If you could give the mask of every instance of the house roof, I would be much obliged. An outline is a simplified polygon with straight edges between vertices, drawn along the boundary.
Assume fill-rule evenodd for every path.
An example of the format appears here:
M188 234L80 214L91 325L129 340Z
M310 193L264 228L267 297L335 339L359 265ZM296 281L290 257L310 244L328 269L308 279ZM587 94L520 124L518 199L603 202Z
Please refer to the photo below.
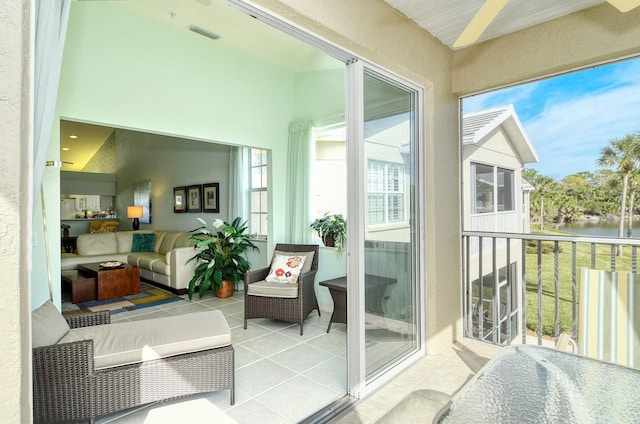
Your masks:
M474 144L478 144L484 142L500 128L504 130L514 150L522 163L534 163L538 162L538 158L537 154L524 130L513 105L508 105L473 113L463 116L463 127L462 131L463 145Z

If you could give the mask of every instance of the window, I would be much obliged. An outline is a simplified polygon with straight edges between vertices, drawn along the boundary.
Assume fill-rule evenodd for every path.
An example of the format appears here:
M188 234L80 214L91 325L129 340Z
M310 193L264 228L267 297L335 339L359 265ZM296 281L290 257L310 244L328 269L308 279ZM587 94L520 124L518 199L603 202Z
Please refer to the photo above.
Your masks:
M399 223L405 222L405 172L404 165L370 160L368 163L368 213L369 225L379 225Z
M250 232L258 236L266 236L268 232L267 223L267 213L268 209L267 198L267 151L263 149L250 149Z
M483 164L473 163L471 165L472 191L472 213L478 214L499 211L515 211L514 171Z

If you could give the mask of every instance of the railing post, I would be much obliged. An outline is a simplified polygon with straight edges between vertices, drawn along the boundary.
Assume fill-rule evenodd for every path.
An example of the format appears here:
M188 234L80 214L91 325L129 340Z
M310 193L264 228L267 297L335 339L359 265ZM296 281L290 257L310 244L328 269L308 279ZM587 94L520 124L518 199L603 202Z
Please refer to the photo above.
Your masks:
M526 304L527 300L526 296L527 290L526 267L526 239L522 239L522 268L521 272L522 276L522 283L521 306L522 310L521 319L522 344L526 344L526 325L527 313Z
M542 345L543 322L542 321L542 240L538 240L537 247L537 271L538 305L538 345Z
M572 336L574 337L574 341L577 337L577 243L572 241Z
M555 240L554 245L554 284L555 298L554 305L555 309L554 322L554 341L558 342L557 341L559 336L560 322L560 312L559 297L560 293L559 278L559 242Z

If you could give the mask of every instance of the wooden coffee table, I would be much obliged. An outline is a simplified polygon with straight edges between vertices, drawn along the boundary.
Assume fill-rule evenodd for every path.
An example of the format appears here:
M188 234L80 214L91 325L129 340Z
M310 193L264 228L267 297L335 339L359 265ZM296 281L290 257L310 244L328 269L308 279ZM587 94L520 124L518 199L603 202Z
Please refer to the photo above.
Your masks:
M102 268L99 263L90 263L88 264L78 265L78 273L88 277L92 277L96 279L96 296L97 300L103 300L138 294L140 290L140 285L139 268L128 264L124 264L120 267L116 268Z

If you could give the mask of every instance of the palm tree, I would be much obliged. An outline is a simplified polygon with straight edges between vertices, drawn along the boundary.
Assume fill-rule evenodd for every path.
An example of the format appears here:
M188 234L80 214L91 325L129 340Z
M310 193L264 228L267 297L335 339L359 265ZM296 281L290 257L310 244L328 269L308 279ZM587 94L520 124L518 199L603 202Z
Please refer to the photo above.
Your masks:
M632 237L633 226L634 210L635 206L634 202L638 189L640 189L640 169L637 168L631 172L629 176L629 208L627 228L627 237L630 238Z
M637 134L628 134L622 138L617 138L610 140L610 145L602 148L600 156L597 162L599 166L612 167L616 167L622 178L622 193L620 203L620 217L618 233L619 238L623 238L624 228L624 216L625 212L628 187L629 174L636 168L640 157L640 144ZM618 251L618 256L622 256L622 250L620 245Z
M549 198L556 188L556 183L554 179L550 177L541 175L534 184L540 198L540 230L543 231L544 221L544 203L545 197Z

